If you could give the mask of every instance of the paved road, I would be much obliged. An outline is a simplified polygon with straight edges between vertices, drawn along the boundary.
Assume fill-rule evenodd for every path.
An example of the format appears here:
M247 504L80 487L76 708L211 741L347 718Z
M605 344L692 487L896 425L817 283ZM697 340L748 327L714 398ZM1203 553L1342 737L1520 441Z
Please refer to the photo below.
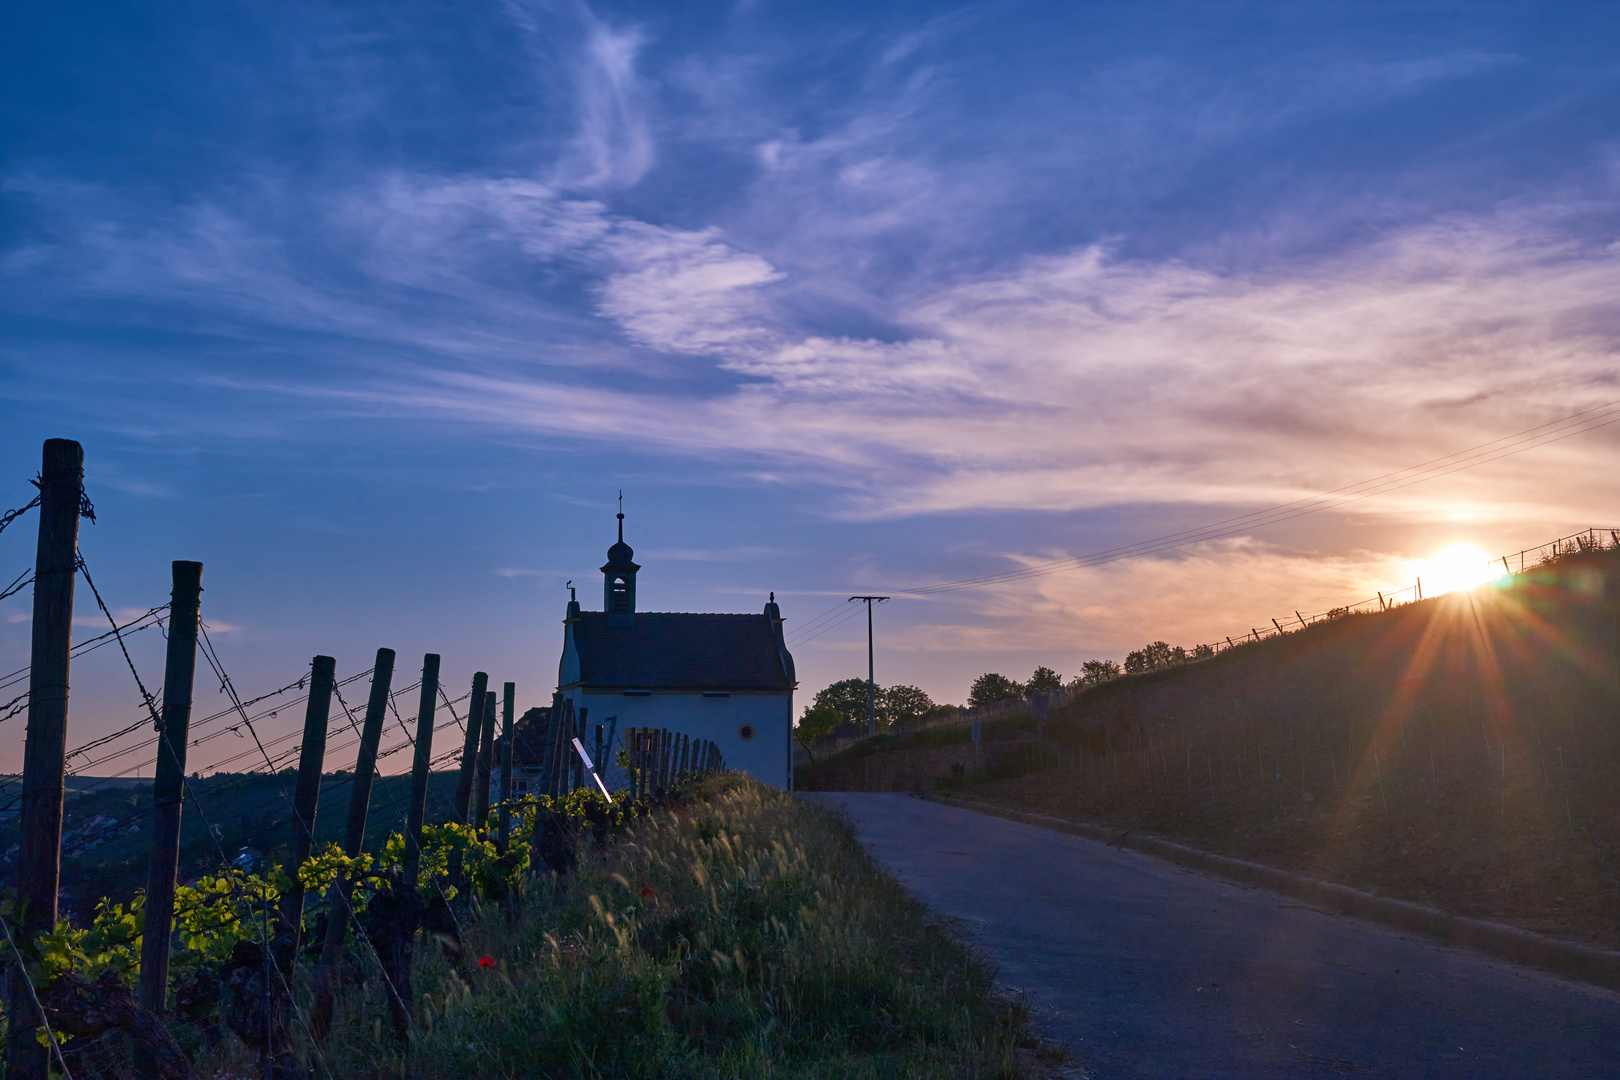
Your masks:
M872 853L937 913L959 920L1000 968L1003 982L1026 993L1043 1028L1102 1080L1119 1078L1286 1077L1493 1078L1620 1077L1620 996L1318 911L1267 891L1240 886L1088 840L897 794L806 793L805 797L844 807Z

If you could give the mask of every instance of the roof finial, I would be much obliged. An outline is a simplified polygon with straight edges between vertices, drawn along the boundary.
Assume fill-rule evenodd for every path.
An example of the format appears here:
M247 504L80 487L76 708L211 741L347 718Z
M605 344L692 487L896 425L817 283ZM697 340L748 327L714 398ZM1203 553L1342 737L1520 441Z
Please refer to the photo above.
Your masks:
M769 600L772 604L775 602L774 597L774 591L771 591L769 595Z
M618 539L621 544L623 541L623 522L624 518L623 507L623 493L621 488L618 493L619 511L617 515L619 532Z

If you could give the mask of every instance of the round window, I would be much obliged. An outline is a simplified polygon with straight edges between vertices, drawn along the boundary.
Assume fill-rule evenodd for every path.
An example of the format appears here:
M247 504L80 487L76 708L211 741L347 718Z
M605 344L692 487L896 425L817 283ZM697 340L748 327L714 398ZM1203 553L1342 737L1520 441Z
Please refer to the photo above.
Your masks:
M739 737L742 741L751 741L755 735L755 729L753 725L745 723L740 725L737 732Z

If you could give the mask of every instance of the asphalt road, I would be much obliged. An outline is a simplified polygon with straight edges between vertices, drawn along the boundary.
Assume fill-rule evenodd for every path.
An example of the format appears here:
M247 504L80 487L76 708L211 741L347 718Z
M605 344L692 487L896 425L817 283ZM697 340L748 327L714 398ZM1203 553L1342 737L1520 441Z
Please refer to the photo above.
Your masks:
M1344 917L1323 913L1267 891L1241 886L1089 840L894 793L805 793L803 797L845 808L867 848L935 912L957 921L999 967L1003 983L1026 994L1041 1028L1101 1080L1118 1078L1281 1077L1497 1078L1620 1077L1620 996Z

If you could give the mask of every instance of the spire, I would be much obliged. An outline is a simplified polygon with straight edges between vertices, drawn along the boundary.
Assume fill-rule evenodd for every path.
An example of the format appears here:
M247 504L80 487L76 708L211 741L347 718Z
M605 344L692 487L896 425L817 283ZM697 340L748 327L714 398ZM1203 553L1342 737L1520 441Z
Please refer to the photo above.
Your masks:
M628 628L634 626L636 572L641 568L633 561L633 549L623 540L622 490L619 497L621 508L618 514L618 541L608 549L608 560L601 568L604 578L604 610L609 614L609 626Z

